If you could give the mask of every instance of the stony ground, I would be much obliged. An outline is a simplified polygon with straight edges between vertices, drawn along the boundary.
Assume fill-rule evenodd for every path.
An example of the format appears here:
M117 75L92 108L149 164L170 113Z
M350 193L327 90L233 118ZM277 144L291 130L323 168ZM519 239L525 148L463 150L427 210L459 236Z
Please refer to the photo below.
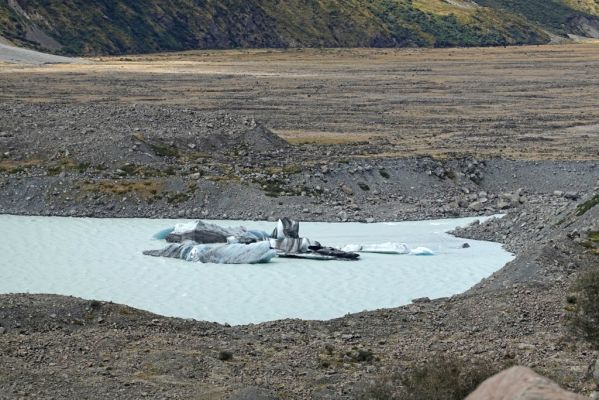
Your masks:
M374 151L380 154L394 154L402 157L414 155L473 155L485 158L496 156L525 159L598 159L599 145L591 139L597 135L597 118L596 95L599 84L599 43L574 45L422 50L418 49L335 49L208 51L98 59L94 63L44 66L0 65L0 97L2 103L93 104L121 105L128 104L171 105L203 111L224 111L251 116L293 143L364 143L378 138L387 143Z
M481 159L470 156L455 158L407 157L378 157L371 155L384 151L387 142L373 141L362 144L319 145L315 144L291 145L252 118L224 112L205 112L173 106L86 104L48 104L6 103L0 105L0 213L112 217L171 217L241 219L270 219L285 215L301 220L326 220L353 221L418 219L496 213L517 207L527 201L571 202L593 187L599 172L598 162L590 160L569 161Z

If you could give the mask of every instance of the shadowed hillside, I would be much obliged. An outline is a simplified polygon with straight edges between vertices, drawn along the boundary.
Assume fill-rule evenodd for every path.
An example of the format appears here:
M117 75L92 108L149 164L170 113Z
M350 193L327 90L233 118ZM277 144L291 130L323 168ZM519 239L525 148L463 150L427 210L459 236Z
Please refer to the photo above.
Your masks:
M476 0L313 0L142 0L133 2L122 0L1 0L0 5L0 35L17 44L66 55L124 54L214 48L353 47L410 47L491 46L499 45L548 43L551 33L564 36L568 34L599 38L599 6L595 0Z
M447 2L440 0L291 0L145 0L132 2L121 0L9 0L0 2L0 34L18 44L69 55L123 54L208 48L271 47L379 47L420 46L435 47L545 43L550 39L543 30L521 17L502 11L482 7L465 0Z

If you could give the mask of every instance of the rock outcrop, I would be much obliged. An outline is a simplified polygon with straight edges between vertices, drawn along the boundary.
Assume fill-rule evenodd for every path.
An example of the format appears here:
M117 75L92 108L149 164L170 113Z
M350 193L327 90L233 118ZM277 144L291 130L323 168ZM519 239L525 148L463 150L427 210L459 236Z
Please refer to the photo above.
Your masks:
M585 397L563 390L554 382L537 374L532 370L526 367L516 366L502 372L488 379L484 382L472 393L464 400L570 400L580 400L585 399Z

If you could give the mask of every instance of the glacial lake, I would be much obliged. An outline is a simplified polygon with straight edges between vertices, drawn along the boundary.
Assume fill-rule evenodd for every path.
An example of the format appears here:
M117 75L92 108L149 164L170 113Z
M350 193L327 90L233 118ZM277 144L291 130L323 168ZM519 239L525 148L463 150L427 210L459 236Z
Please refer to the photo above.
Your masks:
M300 236L320 241L323 245L370 244L389 242L403 242L412 247L424 246L434 251L434 256L362 254L359 261L317 261L275 258L268 264L246 265L225 265L192 263L180 260L143 256L142 250L163 248L166 242L152 238L155 233L165 228L187 220L61 218L0 215L0 293L36 293L59 294L121 303L163 315L219 322L235 325L291 318L322 320L340 317L345 314L404 305L419 297L439 298L463 292L513 259L498 243L467 240L451 237L446 232L458 226L465 226L477 218L370 224L350 223L300 223ZM270 232L276 226L276 222L224 221L207 221L224 226L241 225ZM470 243L470 248L461 248L464 242Z

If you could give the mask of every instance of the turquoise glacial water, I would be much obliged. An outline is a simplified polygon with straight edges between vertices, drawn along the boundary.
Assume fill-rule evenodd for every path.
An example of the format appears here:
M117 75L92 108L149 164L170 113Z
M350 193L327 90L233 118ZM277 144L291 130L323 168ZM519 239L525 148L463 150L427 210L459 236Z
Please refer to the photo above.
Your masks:
M410 303L412 299L426 296L432 298L449 296L462 292L504 266L513 256L496 243L468 240L470 248L460 248L465 240L452 237L446 231L470 223L474 218L428 221L365 224L355 223L300 223L300 235L334 246L391 242L405 242L411 247L423 246L434 250L435 256L362 254L360 262L316 261L275 258L271 263L256 265L223 265L191 263L179 260L142 256L142 250L161 248L166 243L152 238L155 233L182 220L61 218L0 215L0 230L4 233L0 242L0 293L51 293L116 302L164 315L234 324L247 324L286 318L329 319L360 311L394 307ZM270 231L277 225L272 222L228 221L208 221L226 226L240 225Z

